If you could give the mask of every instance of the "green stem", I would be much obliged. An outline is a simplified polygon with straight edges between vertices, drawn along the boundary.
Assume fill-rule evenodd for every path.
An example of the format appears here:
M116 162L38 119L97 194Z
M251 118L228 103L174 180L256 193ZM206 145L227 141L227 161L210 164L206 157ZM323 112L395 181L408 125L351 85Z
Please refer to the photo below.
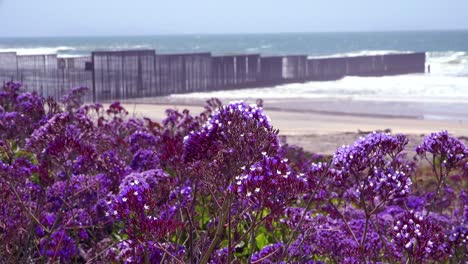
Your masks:
M352 236L357 245L359 245L360 244L357 238L352 230L349 225L347 221L339 210L335 206L330 200L329 202L332 207L333 207L345 224L348 230Z
M232 195L231 193L224 201L222 206L218 224L215 233L214 237L206 252L205 252L201 261L200 260L200 264L206 264L209 260L210 256L214 249L219 243L223 235L224 227L230 208L230 203Z
M433 156L433 162L432 167L436 177L438 180L438 181L435 193L431 201L429 209L426 214L426 218L430 213L432 211L433 211L435 204L435 202L439 193L442 183L445 178L446 175L447 177L448 172L445 173L445 175L442 175L442 167L443 166L439 165L439 175L435 167L435 156Z
M361 249L362 258L365 263L365 258L364 254L365 252L364 248L364 244L367 234L369 222L369 217L370 216L366 215L366 219L364 231L361 241L360 247Z
M389 257L390 258L389 260L391 264L395 263L394 262L393 255L392 257L391 252L386 241L385 240L379 227L378 218L376 214L375 216L375 218L376 222L372 221L372 218L370 219L371 223L374 227L378 234L382 244L384 247L385 252Z
M232 257L232 248L231 231L232 233L231 226L231 211L229 208L228 217L228 263L231 263ZM232 201L228 202L231 204ZM230 198L228 199L231 199L231 195Z
M252 224L252 227L250 231L250 249L248 263L251 263L251 258L254 250L255 244L255 226L257 222L259 214L258 210L255 216L254 220Z

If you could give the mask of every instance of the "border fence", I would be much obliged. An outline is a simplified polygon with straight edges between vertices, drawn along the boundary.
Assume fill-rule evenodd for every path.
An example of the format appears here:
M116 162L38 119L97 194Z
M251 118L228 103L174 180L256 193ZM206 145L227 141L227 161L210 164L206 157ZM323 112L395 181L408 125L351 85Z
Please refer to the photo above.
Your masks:
M320 81L335 80L348 76L381 76L420 73L425 73L425 53L412 53L332 58L309 58L305 55L273 56L263 57L258 54L214 56L210 53L164 54L156 54L155 50L127 50L125 51L95 51L90 56L67 58L61 58L56 55L18 55L14 52L0 53L0 83L12 80L21 82L27 91L36 91L42 95L60 98L72 88L83 86L90 88L91 92L85 100L90 101L107 101L134 98L161 96L171 94L258 87L310 81Z

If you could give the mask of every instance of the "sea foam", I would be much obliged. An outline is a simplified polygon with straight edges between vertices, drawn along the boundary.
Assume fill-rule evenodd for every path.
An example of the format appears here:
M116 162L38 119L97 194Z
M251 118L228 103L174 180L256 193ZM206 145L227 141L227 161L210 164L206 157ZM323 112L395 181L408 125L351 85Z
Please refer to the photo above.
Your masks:
M176 98L187 98L206 99L215 97L226 100L234 100L238 99L253 100L260 98L271 101L301 101L308 100L312 103L328 101L348 103L353 102L360 104L366 102L379 103L401 103L408 106L414 102L423 117L430 107L432 113L423 118L433 118L440 113L445 106L443 120L453 112L457 111L457 119L465 113L468 118L468 110L463 110L463 105L468 106L468 52L449 51L451 52L426 52L426 62L431 68L431 73L376 77L360 77L348 76L336 81L317 81L302 83L295 83L263 88L254 88L248 89L172 95ZM337 57L342 56L373 55L394 53L394 51L359 51L350 53L332 55ZM456 109L450 110L453 104L457 104ZM437 105L437 109L434 109L433 105ZM450 114L445 114L446 110Z
M67 46L60 46L56 47L34 47L28 48L24 47L20 48L0 48L0 52L16 52L18 56L19 55L46 55L55 54L66 51L72 51L76 50L76 48Z
M337 81L331 81L296 83L264 88L255 88L249 89L175 95L173 97L183 97L206 98L215 97L231 99L241 98L246 99L265 98L263 99L300 98L321 99L325 98L336 99L366 100L379 101L399 101L438 102L468 102L468 56L468 52L428 52L426 62L431 68L431 73L378 77L357 77L349 76ZM395 51L361 51L339 55L346 56L388 54Z

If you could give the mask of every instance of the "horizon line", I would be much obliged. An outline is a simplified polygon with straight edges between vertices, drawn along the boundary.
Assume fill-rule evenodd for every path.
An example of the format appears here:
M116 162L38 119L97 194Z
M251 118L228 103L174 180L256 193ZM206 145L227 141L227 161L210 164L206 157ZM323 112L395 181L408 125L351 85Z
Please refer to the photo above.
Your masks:
M0 36L0 39L17 38L77 38L84 37L82 38L91 37L146 37L169 36L222 36L249 35L275 35L298 34L322 34L345 33L395 33L428 32L453 32L468 31L468 28L461 28L459 29L419 29L393 30L366 30L358 31L360 30L340 31L299 31L277 32L237 32L223 33L219 32L207 33L185 33L181 32L177 33L162 33L140 34L93 34L87 35L83 34L75 35L22 35Z

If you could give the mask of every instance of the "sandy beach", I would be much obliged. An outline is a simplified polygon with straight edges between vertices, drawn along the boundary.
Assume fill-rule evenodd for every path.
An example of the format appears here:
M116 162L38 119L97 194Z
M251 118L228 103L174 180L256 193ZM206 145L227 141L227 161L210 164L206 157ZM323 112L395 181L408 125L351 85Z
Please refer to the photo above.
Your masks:
M468 134L468 126L467 122L442 120L426 120L404 117L387 117L367 115L363 116L300 111L279 109L270 106L265 102L264 110L271 119L273 126L280 130L280 136L285 137L288 144L298 145L308 151L324 154L332 154L335 149L344 144L352 144L358 137L373 131L381 131L386 130L395 133L402 133L408 136L410 139L409 149L413 149L420 142L422 137L430 133L442 130L446 130L466 141ZM165 116L165 109L172 108L180 110L188 109L194 114L201 112L203 108L202 102L172 101L161 101L155 104L144 104L132 102L123 102L123 104L132 116L141 117L143 116L151 118L156 121L161 121Z

